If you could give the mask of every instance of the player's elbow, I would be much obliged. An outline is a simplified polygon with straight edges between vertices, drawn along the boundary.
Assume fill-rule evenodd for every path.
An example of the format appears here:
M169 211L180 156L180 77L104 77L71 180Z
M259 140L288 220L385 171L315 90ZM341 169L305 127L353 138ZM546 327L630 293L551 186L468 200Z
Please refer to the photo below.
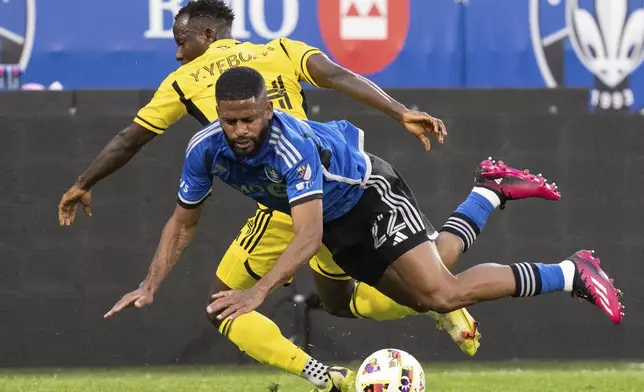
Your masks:
M308 229L301 232L301 239L305 245L306 253L310 253L312 256L318 252L322 245L323 231L321 227L319 229L312 227Z
M338 65L332 71L327 74L327 83L329 87L334 89L338 89L338 87L343 86L349 83L353 80L357 78L357 75L351 71Z
M309 234L308 239L315 254L318 252L322 245L323 233L322 229L318 229L320 230L314 230Z
M116 135L112 142L116 150L119 150L126 154L133 155L137 153L143 146L154 138L155 134L142 127L137 124L132 124L120 132Z
M353 78L355 74L349 70L332 61L325 55L320 54L311 56L308 61L308 68L309 72L317 86L324 88L337 89L338 86L344 84L348 79Z

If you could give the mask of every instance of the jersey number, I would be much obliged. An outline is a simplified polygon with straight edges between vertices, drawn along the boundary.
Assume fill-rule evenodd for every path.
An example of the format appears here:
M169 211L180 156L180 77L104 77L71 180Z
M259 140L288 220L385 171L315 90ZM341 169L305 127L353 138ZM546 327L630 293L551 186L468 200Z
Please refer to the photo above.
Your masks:
M293 108L289 97L286 91L283 81L281 74L276 80L272 81L271 88L267 90L269 100L275 100L279 105L281 109L287 109L291 110Z

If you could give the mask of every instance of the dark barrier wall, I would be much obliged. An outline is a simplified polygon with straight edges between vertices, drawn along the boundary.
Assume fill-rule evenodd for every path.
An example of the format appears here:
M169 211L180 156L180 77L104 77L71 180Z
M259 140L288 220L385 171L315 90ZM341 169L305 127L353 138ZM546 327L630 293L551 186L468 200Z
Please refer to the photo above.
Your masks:
M80 366L239 362L250 361L209 326L203 312L218 261L246 219L254 213L254 204L221 184L209 201L196 238L148 308L126 311L107 321L102 316L122 294L135 288L145 275L163 225L172 212L184 148L199 125L192 119L183 120L149 145L128 166L94 188L93 217L80 216L73 228L58 228L56 210L60 195L110 138L129 123L138 106L148 98L150 93L112 93L0 95L2 174L0 184L0 312L2 325L0 336L0 366ZM642 358L644 317L640 311L644 295L639 289L642 272L644 209L639 199L644 189L644 118L632 116L591 116L583 114L587 96L584 91L393 92L403 101L444 117L449 133L446 144L428 153L399 125L381 115L322 91L308 96L313 119L347 118L365 129L367 149L393 162L413 187L424 212L439 227L472 187L473 171L479 161L491 155L516 166L533 168L558 183L564 195L559 203L536 200L511 202L505 211L496 211L475 245L463 258L459 270L480 262L559 261L581 248L594 248L626 294L627 316L623 325L614 327L595 307L556 293L543 298L513 299L473 306L470 310L480 322L484 339L475 360L551 358ZM325 360L360 359L378 348L393 346L408 350L422 360L468 360L442 332L435 331L433 319L425 316L384 323L367 320L342 320L317 311L310 315L311 354ZM299 273L296 284L275 294L262 311L275 319L287 336L299 332L298 307L280 300L313 291L308 267Z

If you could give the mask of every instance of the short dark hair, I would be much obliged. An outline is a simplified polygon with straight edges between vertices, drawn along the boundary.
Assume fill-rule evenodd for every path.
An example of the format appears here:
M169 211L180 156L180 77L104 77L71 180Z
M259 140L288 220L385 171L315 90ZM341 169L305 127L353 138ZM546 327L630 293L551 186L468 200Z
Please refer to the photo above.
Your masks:
M194 18L202 18L209 19L217 23L223 22L229 27L231 27L235 17L233 10L225 3L221 0L196 0L192 1L189 1L185 6L180 9L175 17L175 21L181 17L186 16L191 19Z
M230 101L244 100L261 96L266 90L265 82L260 72L248 67L241 66L228 69L222 73L216 83L215 89L216 99L219 101L223 100Z

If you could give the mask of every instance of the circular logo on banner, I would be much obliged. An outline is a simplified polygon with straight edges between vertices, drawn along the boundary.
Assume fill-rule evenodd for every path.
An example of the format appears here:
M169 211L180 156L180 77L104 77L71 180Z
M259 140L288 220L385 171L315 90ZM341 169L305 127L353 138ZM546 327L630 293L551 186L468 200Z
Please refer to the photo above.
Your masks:
M318 7L319 21L322 37L328 48L330 55L340 64L358 73L369 74L379 72L388 66L398 55L404 46L410 23L410 9L409 0L318 0Z
M0 0L0 64L20 65L22 69L26 69L30 59L34 42L36 15L36 0Z
M641 66L644 62L644 8L641 0L530 0L530 25L533 47L538 67L547 86L551 88L566 87L566 76L575 73L576 79L592 85L590 93L590 103L596 110L609 111L623 111L639 108L644 115L643 105L635 83L644 73ZM592 75L592 79L581 79L579 69L583 74L583 68Z

